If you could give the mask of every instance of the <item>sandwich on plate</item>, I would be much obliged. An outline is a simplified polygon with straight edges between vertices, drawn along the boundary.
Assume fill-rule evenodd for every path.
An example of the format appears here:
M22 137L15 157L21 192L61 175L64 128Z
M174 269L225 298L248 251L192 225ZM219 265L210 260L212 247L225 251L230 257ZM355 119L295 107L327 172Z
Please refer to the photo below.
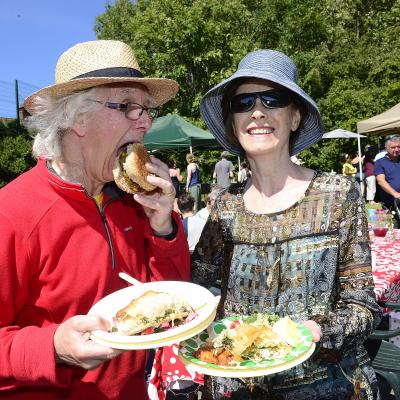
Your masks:
M149 290L133 300L125 307L118 311L113 319L114 322L112 331L121 335L125 335L148 334L161 332L186 323L197 317L197 315L191 306L184 300L176 294Z

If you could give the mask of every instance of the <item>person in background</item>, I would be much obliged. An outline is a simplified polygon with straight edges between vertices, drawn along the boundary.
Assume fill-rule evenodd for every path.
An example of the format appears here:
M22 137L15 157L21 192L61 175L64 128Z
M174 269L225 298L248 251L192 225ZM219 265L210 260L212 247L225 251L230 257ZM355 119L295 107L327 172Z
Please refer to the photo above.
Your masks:
M385 138L383 137L382 139L382 136L379 140L378 150L374 158L374 162L375 162L379 159L383 157L387 154L387 151L385 145Z
M387 154L383 157L375 161L375 174L377 183L381 189L380 194L380 199L386 209L393 210L394 208L394 201L400 199L400 136L395 135L391 135L386 137L385 143ZM399 216L395 212L394 227L396 228L400 227L400 223Z
M197 244L206 221L198 216L194 214L194 198L188 193L182 193L178 199L178 207L180 211L183 226L184 230L188 243L190 252L192 252Z
M191 153L186 155L186 160L188 164L187 168L186 191L189 192L194 199L195 202L194 209L195 214L199 210L201 202L201 187L200 174L199 167L196 161L196 157Z
M351 164L355 169L356 167L356 172L354 176L357 182L359 183L361 190L362 195L364 195L365 189L365 183L364 162L364 155L360 155L359 151L357 151L355 157L351 160ZM361 162L361 172L360 169L360 160Z
M177 198L179 197L180 193L180 183L182 182L183 178L180 172L180 170L177 166L175 161L173 160L168 160L167 164L169 169L169 174L175 190L174 211L179 212L179 209L177 205Z
M223 189L227 188L230 184L233 177L233 173L234 169L233 163L227 159L229 156L229 152L224 150L221 154L221 159L215 165L213 174L213 178L216 183L216 189Z
M363 162L364 156L360 156L359 150L358 152L357 150L355 157L354 156L351 160L351 164L357 169L357 172L355 176L356 180L360 183L360 170L359 172L360 158L361 160L361 164L363 164Z
M376 178L374 174L374 158L376 154L376 148L370 144L365 147L364 166L365 173L366 191L366 201L372 204L376 202L374 202L376 191Z
M166 165L154 157L146 166L151 175L146 179L158 189L150 194L129 195L120 191L113 182L113 168L127 144L142 142L158 112L158 107L172 98L178 90L177 82L167 79L145 77L141 72L132 49L121 41L97 40L77 44L61 55L56 66L56 83L38 91L25 100L24 107L31 115L25 123L34 135L33 154L38 160L37 165L0 190L0 234L2 241L0 248L0 396L9 399L49 400L54 399L137 399L148 399L144 376L147 350L125 351L98 344L90 339L92 330L111 331L111 322L99 315L86 315L93 305L111 293L128 286L117 274L124 272L142 282L157 280L187 280L189 276L189 253L179 216L172 212L175 193Z
M357 169L352 165L351 161L352 159L349 154L344 154L342 158L343 165L342 166L342 174L348 176L354 177L356 174L357 173Z
M211 209L214 204L216 198L221 191L220 189L214 189L207 195L206 200L206 206L199 210L196 214L197 217L201 218L206 221L208 219Z
M248 165L246 161L242 161L241 164L241 168L239 172L238 173L238 182L242 183L246 181L250 176L250 170L248 169Z
M204 398L223 399L241 399L308 400L313 399L336 400L374 400L379 398L378 383L363 343L380 321L381 311L375 299L367 221L359 186L354 179L338 174L316 171L292 163L289 157L319 142L324 131L323 124L317 105L297 84L297 69L292 60L283 53L272 50L258 50L244 56L234 74L208 91L200 102L200 111L210 131L226 150L248 160L253 175L247 184L233 184L217 197L192 258L192 280L208 288L221 279L221 298L217 318L251 314L255 312L272 313L290 317L308 327L318 347L312 356L301 365L274 375L251 379L252 394L247 393L245 381L236 378L208 377Z

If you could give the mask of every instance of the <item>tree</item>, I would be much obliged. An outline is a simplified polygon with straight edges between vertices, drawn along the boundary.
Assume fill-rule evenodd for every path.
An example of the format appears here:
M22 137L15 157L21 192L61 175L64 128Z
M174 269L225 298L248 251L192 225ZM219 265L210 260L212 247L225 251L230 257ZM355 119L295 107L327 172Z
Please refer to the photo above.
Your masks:
M150 1L139 0L135 5L126 0L120 0L104 14L97 18L96 31L99 38L106 39L120 39L130 44L135 50L141 66L147 75L168 77L178 81L181 89L177 97L167 106L166 111L177 111L182 116L196 119L199 124L199 99L212 86L234 70L234 67L243 55L253 48L250 33L252 29L252 15L241 0L209 1L156 0ZM123 18L126 26L121 31L119 18ZM120 17L122 9L126 12L125 16ZM131 17L126 20L126 15Z
M122 40L134 47L140 66L147 76L168 77L178 81L181 89L175 99L163 107L163 113L177 113L200 127L206 127L199 114L199 103L202 96L213 86L234 72L240 59L250 51L261 48L270 48L283 51L294 59L299 71L300 84L316 101L320 108L327 130L341 128L356 131L356 122L384 111L398 102L400 97L400 63L397 58L400 53L400 0L322 0L318 2L311 0L139 0L135 2L127 0L116 0L113 5L108 4L104 13L97 18L95 28L98 38ZM325 170L337 169L337 162L341 153L356 153L356 141L323 141L300 154L308 166ZM220 158L215 152L198 153L207 165L206 171L211 170L211 160ZM376 138L369 138L362 143L376 143ZM163 158L172 156L166 153Z
M5 122L0 123L0 187L5 185L16 177L30 168L35 164L31 154L32 144L27 131L21 127L17 130L16 120L13 120L7 123Z
M199 101L208 89L228 76L235 70L240 59L248 52L260 48L271 48L281 50L293 58L298 66L301 85L319 104L325 123L326 129L343 128L355 131L357 121L381 112L397 103L400 95L400 64L397 56L400 50L400 4L398 0L324 0L317 2L310 0L256 0L251 2L242 0L139 0L135 3L125 0L117 0L105 13L97 18L96 31L100 39L119 39L127 42L134 48L143 69L148 75L169 77L177 80L181 88L177 97L165 107L164 112L176 112L203 127L199 114ZM327 170L334 169L340 154L345 151L354 153L356 148L352 141L325 141L301 155L308 165Z

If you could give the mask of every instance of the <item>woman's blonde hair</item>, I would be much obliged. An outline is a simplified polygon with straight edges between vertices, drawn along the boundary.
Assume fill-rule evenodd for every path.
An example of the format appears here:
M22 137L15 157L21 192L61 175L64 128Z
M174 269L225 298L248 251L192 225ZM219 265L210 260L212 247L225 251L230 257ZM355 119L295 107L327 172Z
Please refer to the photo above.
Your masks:
M196 157L193 155L195 154L189 153L186 156L186 161L189 163L196 162Z

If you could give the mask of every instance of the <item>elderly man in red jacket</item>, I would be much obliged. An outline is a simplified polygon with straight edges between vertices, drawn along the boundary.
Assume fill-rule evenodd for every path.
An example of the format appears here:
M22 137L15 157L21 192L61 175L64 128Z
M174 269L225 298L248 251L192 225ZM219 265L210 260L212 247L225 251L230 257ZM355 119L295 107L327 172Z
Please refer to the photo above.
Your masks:
M56 67L56 83L33 94L25 101L24 106L31 115L26 124L35 134L33 153L38 160L37 165L0 190L0 282L0 396L9 399L147 399L144 377L146 351L123 351L100 345L90 340L91 330L110 330L110 322L98 316L86 315L93 305L107 295L126 286L117 274L124 272L143 282L154 280L187 280L189 276L189 255L187 243L177 214L172 211L175 193L166 165L154 158L145 166L151 174L146 180L158 188L154 193L129 195L118 190L113 182L113 167L120 154L128 144L142 142L157 113L157 108L175 95L178 89L176 82L167 79L143 77L130 46L118 41L101 40L77 44L61 56Z

